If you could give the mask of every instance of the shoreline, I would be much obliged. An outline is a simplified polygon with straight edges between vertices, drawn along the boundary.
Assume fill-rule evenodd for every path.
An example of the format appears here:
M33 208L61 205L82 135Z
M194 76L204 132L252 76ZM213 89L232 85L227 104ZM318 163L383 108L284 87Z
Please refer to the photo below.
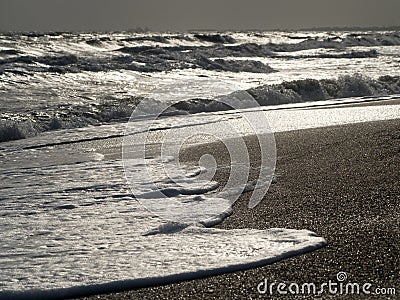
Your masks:
M337 272L346 272L349 282L370 283L375 287L394 288L398 289L400 281L400 208L400 175L398 169L400 162L400 119L381 121L275 133L278 155L276 171L279 181L271 186L263 201L253 210L246 209L250 193L243 194L233 207L234 213L220 224L214 227L223 229L246 228L264 229L276 227L311 230L328 241L328 246L313 252L290 258L264 267L161 286L86 297L81 299L216 299L226 298L245 299L259 297L256 287L266 277L270 282L299 283L311 282L322 283L336 279ZM219 174L221 180L228 174ZM250 137L249 145L255 147Z

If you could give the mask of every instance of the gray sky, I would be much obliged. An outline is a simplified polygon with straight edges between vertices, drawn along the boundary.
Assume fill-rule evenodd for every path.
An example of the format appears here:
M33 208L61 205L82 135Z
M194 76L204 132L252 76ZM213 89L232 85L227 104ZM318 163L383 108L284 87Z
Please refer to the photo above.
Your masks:
M147 27L153 30L224 29L285 29L310 27L333 26L400 26L400 0L258 0L231 0L227 1L215 0L143 0L139 1L131 0L0 0L0 30L121 30L139 27Z

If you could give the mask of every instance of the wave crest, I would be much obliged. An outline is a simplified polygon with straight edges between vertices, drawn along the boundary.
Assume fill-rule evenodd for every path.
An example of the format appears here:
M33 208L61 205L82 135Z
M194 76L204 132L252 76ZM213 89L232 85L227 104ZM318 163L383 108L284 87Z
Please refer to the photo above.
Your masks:
M260 105L264 106L342 98L370 96L378 96L394 94L400 94L400 76L384 76L374 79L358 74L341 76L336 79L324 79L320 80L310 79L291 81L273 85L265 85L247 90ZM0 142L25 138L41 132L60 129L75 128L100 124L127 121L134 110L141 101L150 101L152 100L134 96L122 99L110 99L101 101L97 104L64 108L60 107L58 112L37 113L33 112L23 116L7 114L1 115L0 124ZM210 112L230 110L230 107L212 99L191 99L172 105L175 110L165 113L171 115L182 113L191 113ZM153 99L150 106L159 105L157 99ZM245 108L246 103L242 103Z
M283 104L310 101L326 100L330 99L341 98L380 95L396 94L400 93L400 76L382 76L375 80L371 78L358 74L341 76L337 79L328 79L318 80L312 79L298 80L290 82L285 82L275 85L265 85L247 90L256 100L261 105L266 105Z

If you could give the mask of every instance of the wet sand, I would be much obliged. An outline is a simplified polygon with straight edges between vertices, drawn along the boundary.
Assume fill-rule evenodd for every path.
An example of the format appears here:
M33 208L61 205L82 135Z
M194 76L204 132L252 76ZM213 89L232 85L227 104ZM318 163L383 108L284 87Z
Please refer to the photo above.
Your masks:
M296 283L300 284L310 282L321 284L336 279L337 272L346 272L348 277L347 282L372 283L371 292L377 287L396 288L397 295L390 298L395 299L400 291L400 120L393 120L293 131L276 134L277 153L278 157L276 170L278 182L272 185L261 204L251 210L246 209L250 193L246 193L235 203L234 214L216 227L227 229L247 227L261 229L280 227L311 230L327 240L328 246L313 252L290 258L264 267L206 278L162 286L88 297L83 299L237 299L272 298L268 295L258 295L256 287L265 277L270 282ZM220 153L219 144L196 147L196 151L182 153L185 160L193 160L205 151ZM254 165L257 165L257 144L254 137L249 137L248 144ZM222 183L227 179L228 173L218 172L215 178ZM226 163L226 159L221 154L220 163ZM352 298L346 294L345 299ZM279 296L276 292L273 297Z

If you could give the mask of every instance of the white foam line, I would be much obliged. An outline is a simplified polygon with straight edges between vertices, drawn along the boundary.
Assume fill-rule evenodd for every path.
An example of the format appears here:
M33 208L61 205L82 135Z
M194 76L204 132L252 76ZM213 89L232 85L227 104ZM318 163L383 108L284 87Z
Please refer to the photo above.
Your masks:
M242 262L229 264L222 267L214 267L207 269L201 267L194 271L170 274L165 276L158 276L128 280L114 281L105 283L47 290L13 291L4 291L0 292L0 300L12 299L16 300L23 299L31 300L42 299L59 299L81 297L96 294L115 292L139 288L162 285L212 276L244 270L265 266L287 258L293 256L316 250L327 245L326 241L322 238L317 236L312 232L305 230L293 230L287 229L273 228L265 230L228 230L234 233L246 232L258 235L262 238L269 235L272 241L281 239L285 240L298 239L303 239L298 243L296 243L288 249L282 251L278 254L274 253L260 254L255 257L251 257L246 259L242 259ZM229 232L228 231L217 229L206 229L196 228L193 230L214 234Z
M369 122L396 119L400 118L400 105L387 105L383 106L374 106L373 108L365 106L355 107L334 107L327 110L283 110L266 112L270 127L271 127L273 132L282 132L302 129L319 128L331 126Z

